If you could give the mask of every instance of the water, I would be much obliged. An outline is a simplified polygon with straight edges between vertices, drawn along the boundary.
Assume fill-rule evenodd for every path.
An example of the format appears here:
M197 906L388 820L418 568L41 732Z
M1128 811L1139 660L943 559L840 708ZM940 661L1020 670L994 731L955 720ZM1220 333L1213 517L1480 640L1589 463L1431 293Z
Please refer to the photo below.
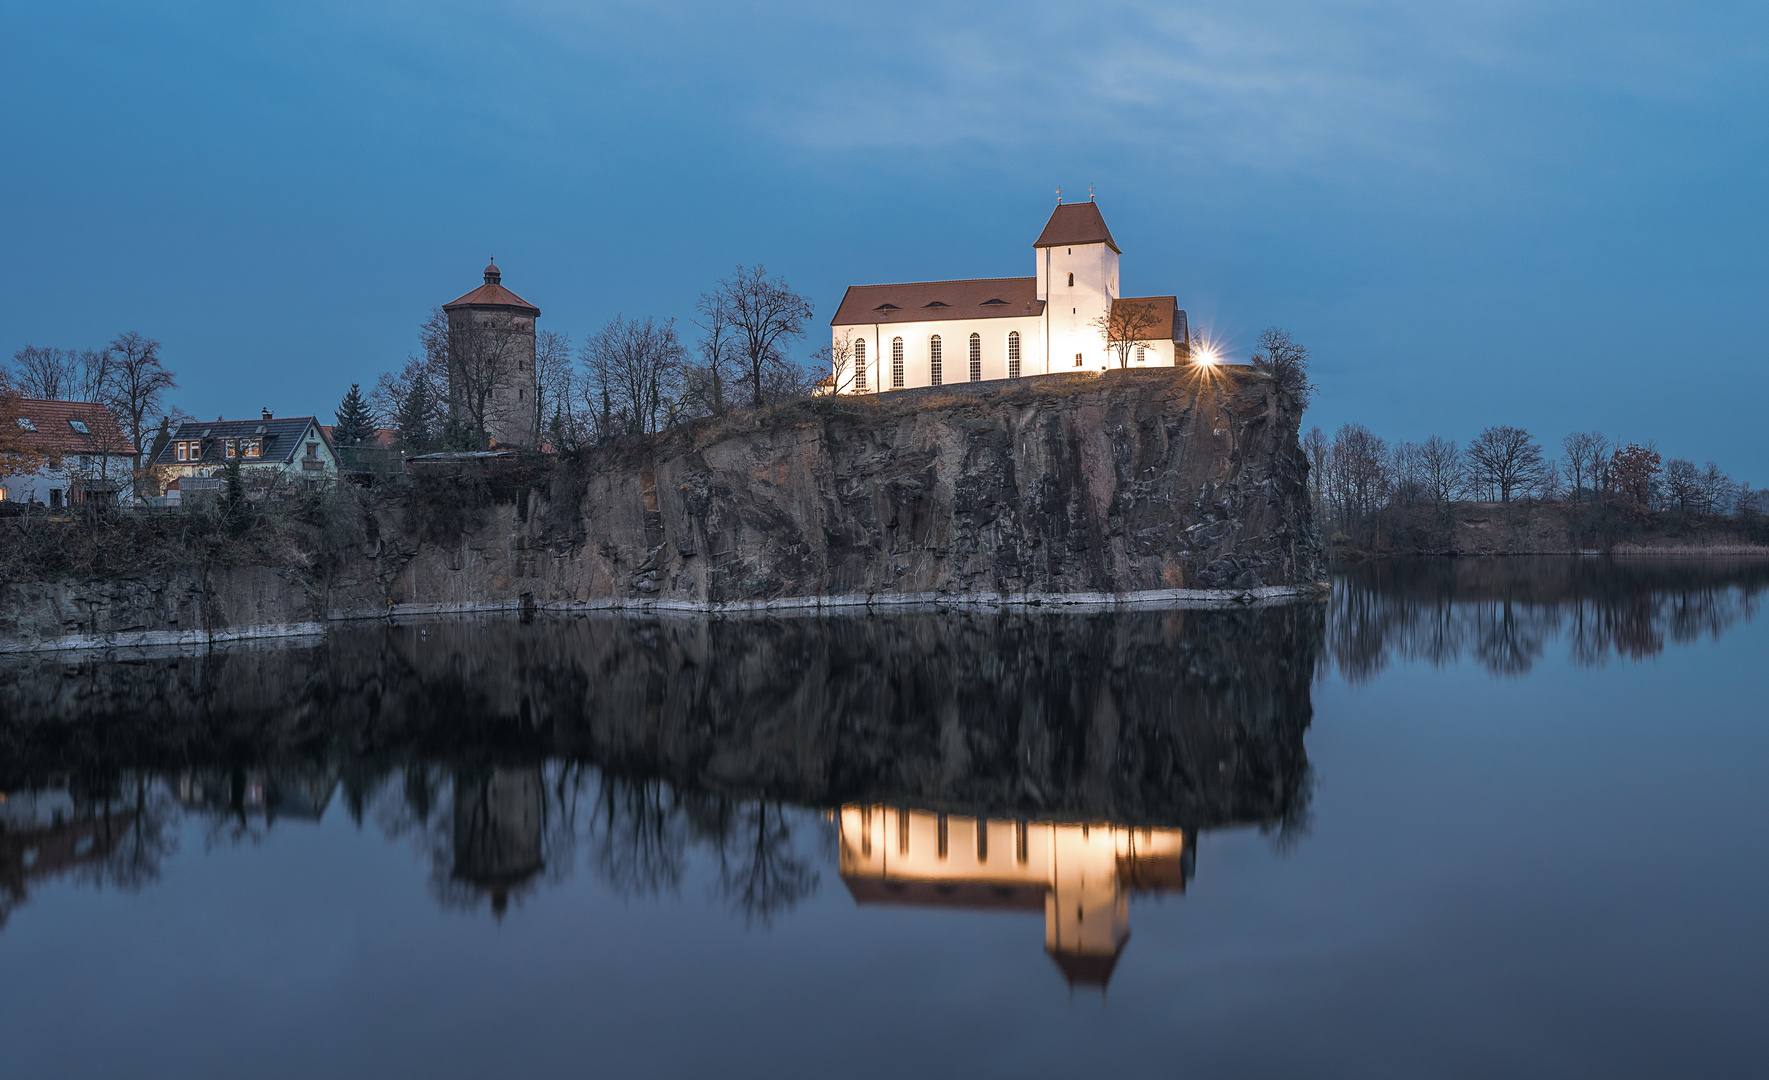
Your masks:
M1102 1070L1223 1076L1762 1075L1769 1061L1758 1027L1769 1001L1769 792L1762 603L1769 565L1538 560L1381 563L1341 577L1331 603L1220 613L913 615L765 620L605 619L354 627L315 645L109 662L9 657L0 671L0 1072L7 1076L1053 1075Z

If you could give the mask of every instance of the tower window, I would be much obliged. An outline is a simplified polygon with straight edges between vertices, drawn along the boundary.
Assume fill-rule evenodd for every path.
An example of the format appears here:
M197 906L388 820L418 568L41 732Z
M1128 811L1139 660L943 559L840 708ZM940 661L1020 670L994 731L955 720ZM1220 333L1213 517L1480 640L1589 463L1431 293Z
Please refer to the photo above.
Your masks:
M895 337L892 342L892 388L902 388L904 384L904 349L902 337Z
M936 386L942 385L942 355L941 340L939 335L932 336L929 344L930 366L930 384Z
M981 363L980 334L972 333L969 338L969 378L971 382L981 381Z
M854 342L854 387L858 390L864 390L867 386L866 357L866 343L864 339L860 339Z
M1068 285L1072 288L1075 284L1075 277L1072 272L1068 274Z
M1008 378L1018 378L1020 374L1021 345L1018 331L1009 333L1007 341L1008 365Z

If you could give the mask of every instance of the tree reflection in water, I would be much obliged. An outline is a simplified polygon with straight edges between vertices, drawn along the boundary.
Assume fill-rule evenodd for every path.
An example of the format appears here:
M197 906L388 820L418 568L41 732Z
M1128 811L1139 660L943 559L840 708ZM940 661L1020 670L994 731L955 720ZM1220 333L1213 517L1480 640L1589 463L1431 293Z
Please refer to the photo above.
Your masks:
M257 648L113 661L22 658L0 672L0 791L58 802L60 815L5 818L9 905L49 875L50 829L113 820L115 837L79 849L114 881L144 882L176 844L182 819L195 823L208 846L259 842L274 830L339 811L417 850L430 867L432 893L446 907L502 914L534 891L584 868L622 897L677 896L700 866L713 897L746 922L765 926L819 889L821 865L833 856L836 807L882 804L933 814L1117 829L1194 831L1248 823L1293 840L1306 824L1311 783L1302 737L1311 717L1308 693L1326 625L1320 604L1258 610L1080 615L937 613L773 619L605 618L533 622L466 620L417 626L340 628L316 648ZM1122 863L1146 878L1147 859Z
M1582 667L1598 667L1617 659L1632 661L1656 656L1670 644L1719 637L1728 627L1753 616L1769 583L1769 561L1679 560L1519 557L1515 558L1381 560L1356 566L1336 576L1327 632L1329 662L1352 682L1372 681L1392 660L1421 661L1440 667L1469 657L1495 676L1526 675L1556 641L1564 639L1570 661Z

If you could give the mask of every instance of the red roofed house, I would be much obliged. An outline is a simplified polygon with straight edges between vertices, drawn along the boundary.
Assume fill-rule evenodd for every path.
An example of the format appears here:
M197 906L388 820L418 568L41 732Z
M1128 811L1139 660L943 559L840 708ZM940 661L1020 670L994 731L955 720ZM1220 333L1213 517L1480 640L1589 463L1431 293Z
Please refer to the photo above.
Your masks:
M52 509L75 503L110 502L127 497L139 460L139 453L106 407L98 403L27 399L20 399L17 422L24 445L46 456L47 462L34 473L0 478L0 500L43 503Z
M1075 371L1099 371L1119 363L1098 323L1108 316L1115 325L1136 324L1128 367L1172 366L1190 357L1187 317L1173 296L1126 298L1120 297L1119 250L1094 201L1084 203L1058 204L1035 244L1036 273L1032 276L850 286L832 320L833 345L849 344L853 359L847 370L835 375L837 393L859 393Z

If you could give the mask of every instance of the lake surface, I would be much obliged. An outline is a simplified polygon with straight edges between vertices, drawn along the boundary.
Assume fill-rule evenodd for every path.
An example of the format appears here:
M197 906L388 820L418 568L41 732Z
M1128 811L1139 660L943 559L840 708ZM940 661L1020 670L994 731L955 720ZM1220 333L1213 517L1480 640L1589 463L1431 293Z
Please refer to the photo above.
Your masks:
M1769 1073L1769 763L1768 564L1522 559L1385 562L1340 575L1331 602L1230 612L915 614L767 619L605 618L354 626L313 644L116 661L14 656L0 660L0 1068L5 1076L1143 1076L1761 1076Z

